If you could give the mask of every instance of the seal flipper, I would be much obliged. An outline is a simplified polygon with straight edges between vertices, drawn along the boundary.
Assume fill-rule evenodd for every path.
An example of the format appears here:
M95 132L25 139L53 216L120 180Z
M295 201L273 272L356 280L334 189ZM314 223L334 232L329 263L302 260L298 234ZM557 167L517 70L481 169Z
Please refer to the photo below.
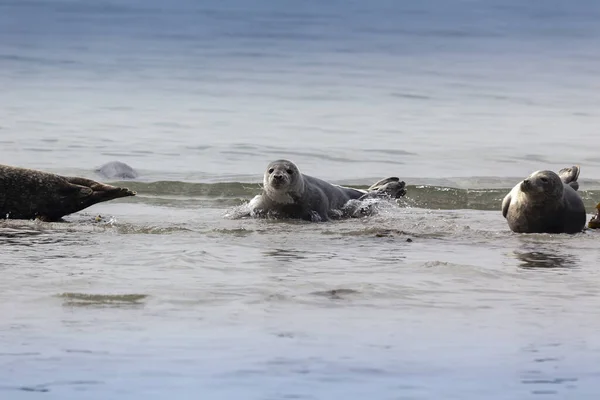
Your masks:
M510 193L509 194L505 196L502 202L502 214L504 218L506 218L508 213L509 207L512 199Z
M389 178L385 178L377 182L370 186L368 190L376 190L388 183L393 182L398 182L401 180L397 177L387 177Z
M580 171L580 167L577 165L565 168L559 170L558 174L562 181L570 186L575 190L578 190L579 184L577 181Z
M406 193L406 186L405 182L396 177L390 177L381 180L370 186L366 194L365 194L358 199L361 200L368 198L385 197L398 198L404 196Z

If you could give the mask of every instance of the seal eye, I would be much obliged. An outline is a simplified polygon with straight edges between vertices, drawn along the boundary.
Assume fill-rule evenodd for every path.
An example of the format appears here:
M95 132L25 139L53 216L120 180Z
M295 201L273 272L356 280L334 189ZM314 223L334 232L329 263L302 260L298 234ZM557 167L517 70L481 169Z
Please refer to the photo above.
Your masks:
M268 171L269 174L272 174L274 172L274 168L270 168Z
M545 177L541 177L540 180L545 183L549 182L547 181L549 180Z
M287 169L286 172L290 175L294 174L293 173L293 170L291 169Z

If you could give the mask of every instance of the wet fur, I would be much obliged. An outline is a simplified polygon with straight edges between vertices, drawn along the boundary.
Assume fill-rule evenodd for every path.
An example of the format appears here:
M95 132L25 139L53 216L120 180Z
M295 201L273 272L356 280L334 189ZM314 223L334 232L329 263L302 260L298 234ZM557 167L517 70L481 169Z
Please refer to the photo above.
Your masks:
M33 219L38 218L45 221L59 221L64 216L84 209L94 204L123 197L132 196L136 194L128 189L108 185L84 178L74 177L66 177L46 172L22 168L0 165L0 218L21 219Z
M388 196L396 198L405 194L405 183L394 177L382 180L373 185L366 191L331 184L318 178L302 174L292 162L285 160L278 160L269 164L264 176L264 182L263 193L252 200L250 205L256 215L269 214L284 218L301 219L316 222L340 218L349 214L343 210L349 200ZM272 187L272 177L271 169L291 179L286 188L277 190ZM293 170L292 175L288 174L285 170Z
M579 186L577 180L579 173L579 166L559 170L559 175L551 171L535 171L527 180L532 182L529 186L520 181L504 199L502 205L502 212L511 230L520 233L574 233L581 232L585 226L586 220L586 211L582 200L576 190ZM549 184L543 186L540 180L543 176L549 180Z

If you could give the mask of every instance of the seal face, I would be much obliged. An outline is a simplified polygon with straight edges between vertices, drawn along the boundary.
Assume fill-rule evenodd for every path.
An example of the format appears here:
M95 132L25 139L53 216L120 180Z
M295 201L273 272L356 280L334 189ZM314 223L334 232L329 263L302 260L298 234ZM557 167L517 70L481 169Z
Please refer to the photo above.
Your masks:
M295 164L286 160L278 160L269 164L263 178L264 194L272 201L277 204L292 204L304 194L304 180Z
M586 220L586 212L582 199L576 191L578 187L577 179L579 174L579 166L563 169L557 174L552 171L544 170L535 172L514 187L504 199L502 205L502 212L511 230L520 233L576 233L583 230Z
M311 176L302 174L294 163L288 160L281 159L269 163L263 177L263 192L252 200L249 205L251 210L250 215L269 215L286 218L301 219L316 222L339 218L356 213L356 205L352 205L348 210L344 208L349 200L373 197L389 197L396 198L405 195L405 183L394 177L384 179L374 184L367 191L335 185Z
M558 175L551 171L536 171L527 178L522 181L520 185L520 190L527 195L527 196L540 202L546 199L558 199L562 198L564 189L562 181Z

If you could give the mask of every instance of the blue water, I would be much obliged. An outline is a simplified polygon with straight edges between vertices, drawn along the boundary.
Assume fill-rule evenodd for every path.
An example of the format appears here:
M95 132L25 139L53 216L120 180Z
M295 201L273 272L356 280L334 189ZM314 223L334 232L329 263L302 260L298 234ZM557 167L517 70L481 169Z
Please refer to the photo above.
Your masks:
M598 300L597 238L589 233L570 239L543 236L525 239L511 235L498 212L403 210L389 218L315 227L224 221L222 209L199 206L195 200L143 195L129 203L110 203L95 209L119 217L112 229L32 226L22 235L11 225L1 232L0 335L0 397L10 399L240 398L263 399L301 398L458 399L594 398L600 390L598 326L594 318ZM477 177L524 177L534 170L580 164L582 181L600 178L600 77L600 2L591 0L471 1L281 1L0 0L0 162L61 172L86 171L115 158L135 166L144 181L259 181L267 162L282 157L293 159L304 172L326 179L356 182L395 174L416 185L420 180L462 177L464 186L476 185ZM69 293L142 293L147 299L134 304L107 299L73 304L58 295ZM416 242L408 246L402 233L390 239L372 239L371 227L405 230ZM354 290L338 300L322 294L337 287Z
M202 173L216 177L263 170L265 161L278 153L308 167L323 170L325 179L350 179L387 175L392 167L399 174L416 178L442 176L523 176L540 167L557 169L567 163L582 163L582 178L600 174L600 160L593 146L600 118L598 113L600 56L598 50L600 6L594 1L561 2L451 1L400 2L357 2L227 1L219 2L183 1L169 2L3 1L0 14L0 115L5 162L44 168L85 168L116 158L155 172L185 176ZM53 157L39 157L39 153L50 151Z

